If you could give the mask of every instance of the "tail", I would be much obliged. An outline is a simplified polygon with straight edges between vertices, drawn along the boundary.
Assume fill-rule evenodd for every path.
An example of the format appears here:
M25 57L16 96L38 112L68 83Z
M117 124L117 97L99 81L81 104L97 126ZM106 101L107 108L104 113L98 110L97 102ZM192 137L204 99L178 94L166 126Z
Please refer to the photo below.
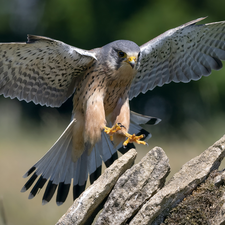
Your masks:
M101 174L102 168L102 160L108 168L118 157L117 150L123 154L135 146L131 143L125 148L122 147L122 143L116 148L110 140L108 136L103 131L100 142L96 143L90 155L88 155L86 150L76 162L73 161L71 156L72 152L72 136L73 126L75 122L74 118L56 142L51 148L24 176L25 177L31 176L21 190L21 192L26 192L35 182L35 184L31 190L28 198L31 199L36 196L40 189L42 189L46 182L48 181L48 183L43 196L42 203L43 205L49 202L52 198L57 189L56 201L57 205L63 204L67 198L72 181L73 179L73 199L76 199L85 189L86 183L89 175L91 185ZM143 129L139 125L140 123L157 124L160 120L156 118L143 116L139 114L131 112L131 122L129 132L134 133L138 135L143 134L145 135L144 139L146 140L151 137L150 133Z

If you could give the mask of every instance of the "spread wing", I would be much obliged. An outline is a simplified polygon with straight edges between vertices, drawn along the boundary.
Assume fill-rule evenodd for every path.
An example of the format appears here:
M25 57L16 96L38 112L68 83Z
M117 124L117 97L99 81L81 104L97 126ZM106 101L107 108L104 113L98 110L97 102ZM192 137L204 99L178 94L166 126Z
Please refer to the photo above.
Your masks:
M212 69L217 70L222 69L222 64L221 60L225 60L225 21L200 25L195 25L195 23L205 18L201 18L196 20L192 21L174 29L169 30L161 35L141 46L141 51L142 57L139 70L131 85L130 94L130 99L137 96L138 94L146 92L153 89L157 86L161 86L170 83L171 81L178 82L188 82L191 80L197 80L204 76L210 75Z
M0 94L2 94L6 97L15 98L29 102L32 101L36 104L44 105L54 107L58 107L72 95L75 89L76 77L82 75L86 70L89 64L96 60L94 52L82 50L52 39L38 36L28 35L28 43L0 43Z

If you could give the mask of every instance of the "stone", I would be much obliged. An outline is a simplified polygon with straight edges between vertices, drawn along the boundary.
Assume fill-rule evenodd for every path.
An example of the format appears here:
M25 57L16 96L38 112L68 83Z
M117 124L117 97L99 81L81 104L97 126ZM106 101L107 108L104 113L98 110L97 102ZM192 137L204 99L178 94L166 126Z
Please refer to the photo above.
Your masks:
M209 224L214 225L225 225L225 203L224 203L219 211L215 216L210 222L212 222Z
M57 223L57 225L72 225L91 224L95 216L101 208L101 206L104 202L106 198L109 194L119 177L129 168L133 165L136 157L137 153L135 149L131 149L117 160L108 168L104 172L92 185L88 187L86 191L82 193L80 197L75 200L73 204Z
M214 218L210 220L210 224L213 225L225 225L225 181L225 171L222 171L214 180L214 182L219 180L220 177L222 181L215 184L218 188L222 189L223 187L223 195L216 203L216 204L221 205L220 209L216 211Z
M125 224L132 216L136 214L143 204L155 194L158 190L164 186L165 180L170 171L169 160L164 151L160 147L155 147L147 153L147 154L140 162L129 169L119 178L115 186L110 194L98 219L95 225L106 224Z
M199 185L196 189L174 208L170 210L169 214L161 225L169 225L174 224L172 225L189 224L205 224L216 225L221 224L224 220L224 197L225 187L223 183L215 185L215 178L221 175L221 171L213 170L209 175L207 179Z
M140 224L144 225L146 224L150 224L154 225L162 223L166 215L168 215L169 211L174 207L187 196L200 184L206 179L210 172L218 168L221 162L225 155L225 135L220 140L215 143L201 154L183 165L180 171L173 176L166 186L165 186L160 190L146 202L131 221L129 224L132 225Z

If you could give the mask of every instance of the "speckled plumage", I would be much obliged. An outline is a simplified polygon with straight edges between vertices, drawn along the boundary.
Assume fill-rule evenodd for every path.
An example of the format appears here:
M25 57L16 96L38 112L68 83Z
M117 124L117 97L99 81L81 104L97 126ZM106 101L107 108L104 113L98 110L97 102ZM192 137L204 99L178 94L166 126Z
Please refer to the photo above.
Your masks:
M178 82L182 82L186 83L192 80L197 80L204 76L210 75L212 69L217 70L222 68L221 60L225 60L225 22L219 22L199 25L195 25L195 23L200 21L205 18L200 18L173 29L169 30L152 40L146 43L140 47L142 55L141 64L140 68L132 83L129 97L131 99L141 93L144 93L155 88L155 87L170 83L171 81Z
M75 78L81 74L86 70L88 66L95 58L94 54L88 52L65 44L61 42L47 38L29 35L28 36L28 43L4 43L0 44L0 93L6 97L17 98L20 100L24 100L28 102L33 101L34 103L53 107L58 107L72 95L75 89Z
M141 116L133 113L130 115L129 100L138 95L154 88L172 82L186 82L199 79L210 74L212 69L219 70L222 66L221 60L225 60L225 22L221 22L199 25L194 24L204 18L201 18L170 30L139 47L134 42L123 40L115 41L104 46L90 51L79 49L49 38L28 35L28 43L0 43L0 93L5 96L52 107L58 107L73 94L73 119L65 131L44 157L37 162L25 175L25 177L33 173L30 179L24 186L22 191L26 191L35 181L39 175L38 180L32 189L29 198L33 198L49 179L43 199L43 203L50 201L58 186L56 204L62 204L66 199L71 181L73 178L73 190L75 199L84 189L89 172L91 182L98 178L101 172L102 159L108 167L117 157L117 149L122 146L121 142L126 138L120 130L114 136L114 143L118 144L117 148L112 144L108 137L103 131L106 125L111 126L117 123L121 123L125 131L138 134L145 133L146 137L150 134L139 127L140 123L150 123L155 124L160 121L155 118Z

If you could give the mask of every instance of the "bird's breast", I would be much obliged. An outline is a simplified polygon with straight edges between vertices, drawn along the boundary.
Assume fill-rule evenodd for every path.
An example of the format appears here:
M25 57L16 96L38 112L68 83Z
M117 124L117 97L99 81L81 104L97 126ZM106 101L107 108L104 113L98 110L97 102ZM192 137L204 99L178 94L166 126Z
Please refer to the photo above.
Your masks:
M123 80L117 79L112 82L108 83L104 99L104 104L105 112L106 116L111 113L113 112L113 111L116 107L119 99L126 99L128 95L128 93L132 80L126 79L128 80Z
M75 111L78 108L85 111L86 104L90 97L94 95L98 96L98 98L102 96L106 116L112 112L115 108L119 99L126 99L131 84L136 72L135 70L132 70L132 67L128 65L128 68L122 68L116 71L107 71L103 68L98 69L94 68L88 71L79 82L77 86L73 101Z

